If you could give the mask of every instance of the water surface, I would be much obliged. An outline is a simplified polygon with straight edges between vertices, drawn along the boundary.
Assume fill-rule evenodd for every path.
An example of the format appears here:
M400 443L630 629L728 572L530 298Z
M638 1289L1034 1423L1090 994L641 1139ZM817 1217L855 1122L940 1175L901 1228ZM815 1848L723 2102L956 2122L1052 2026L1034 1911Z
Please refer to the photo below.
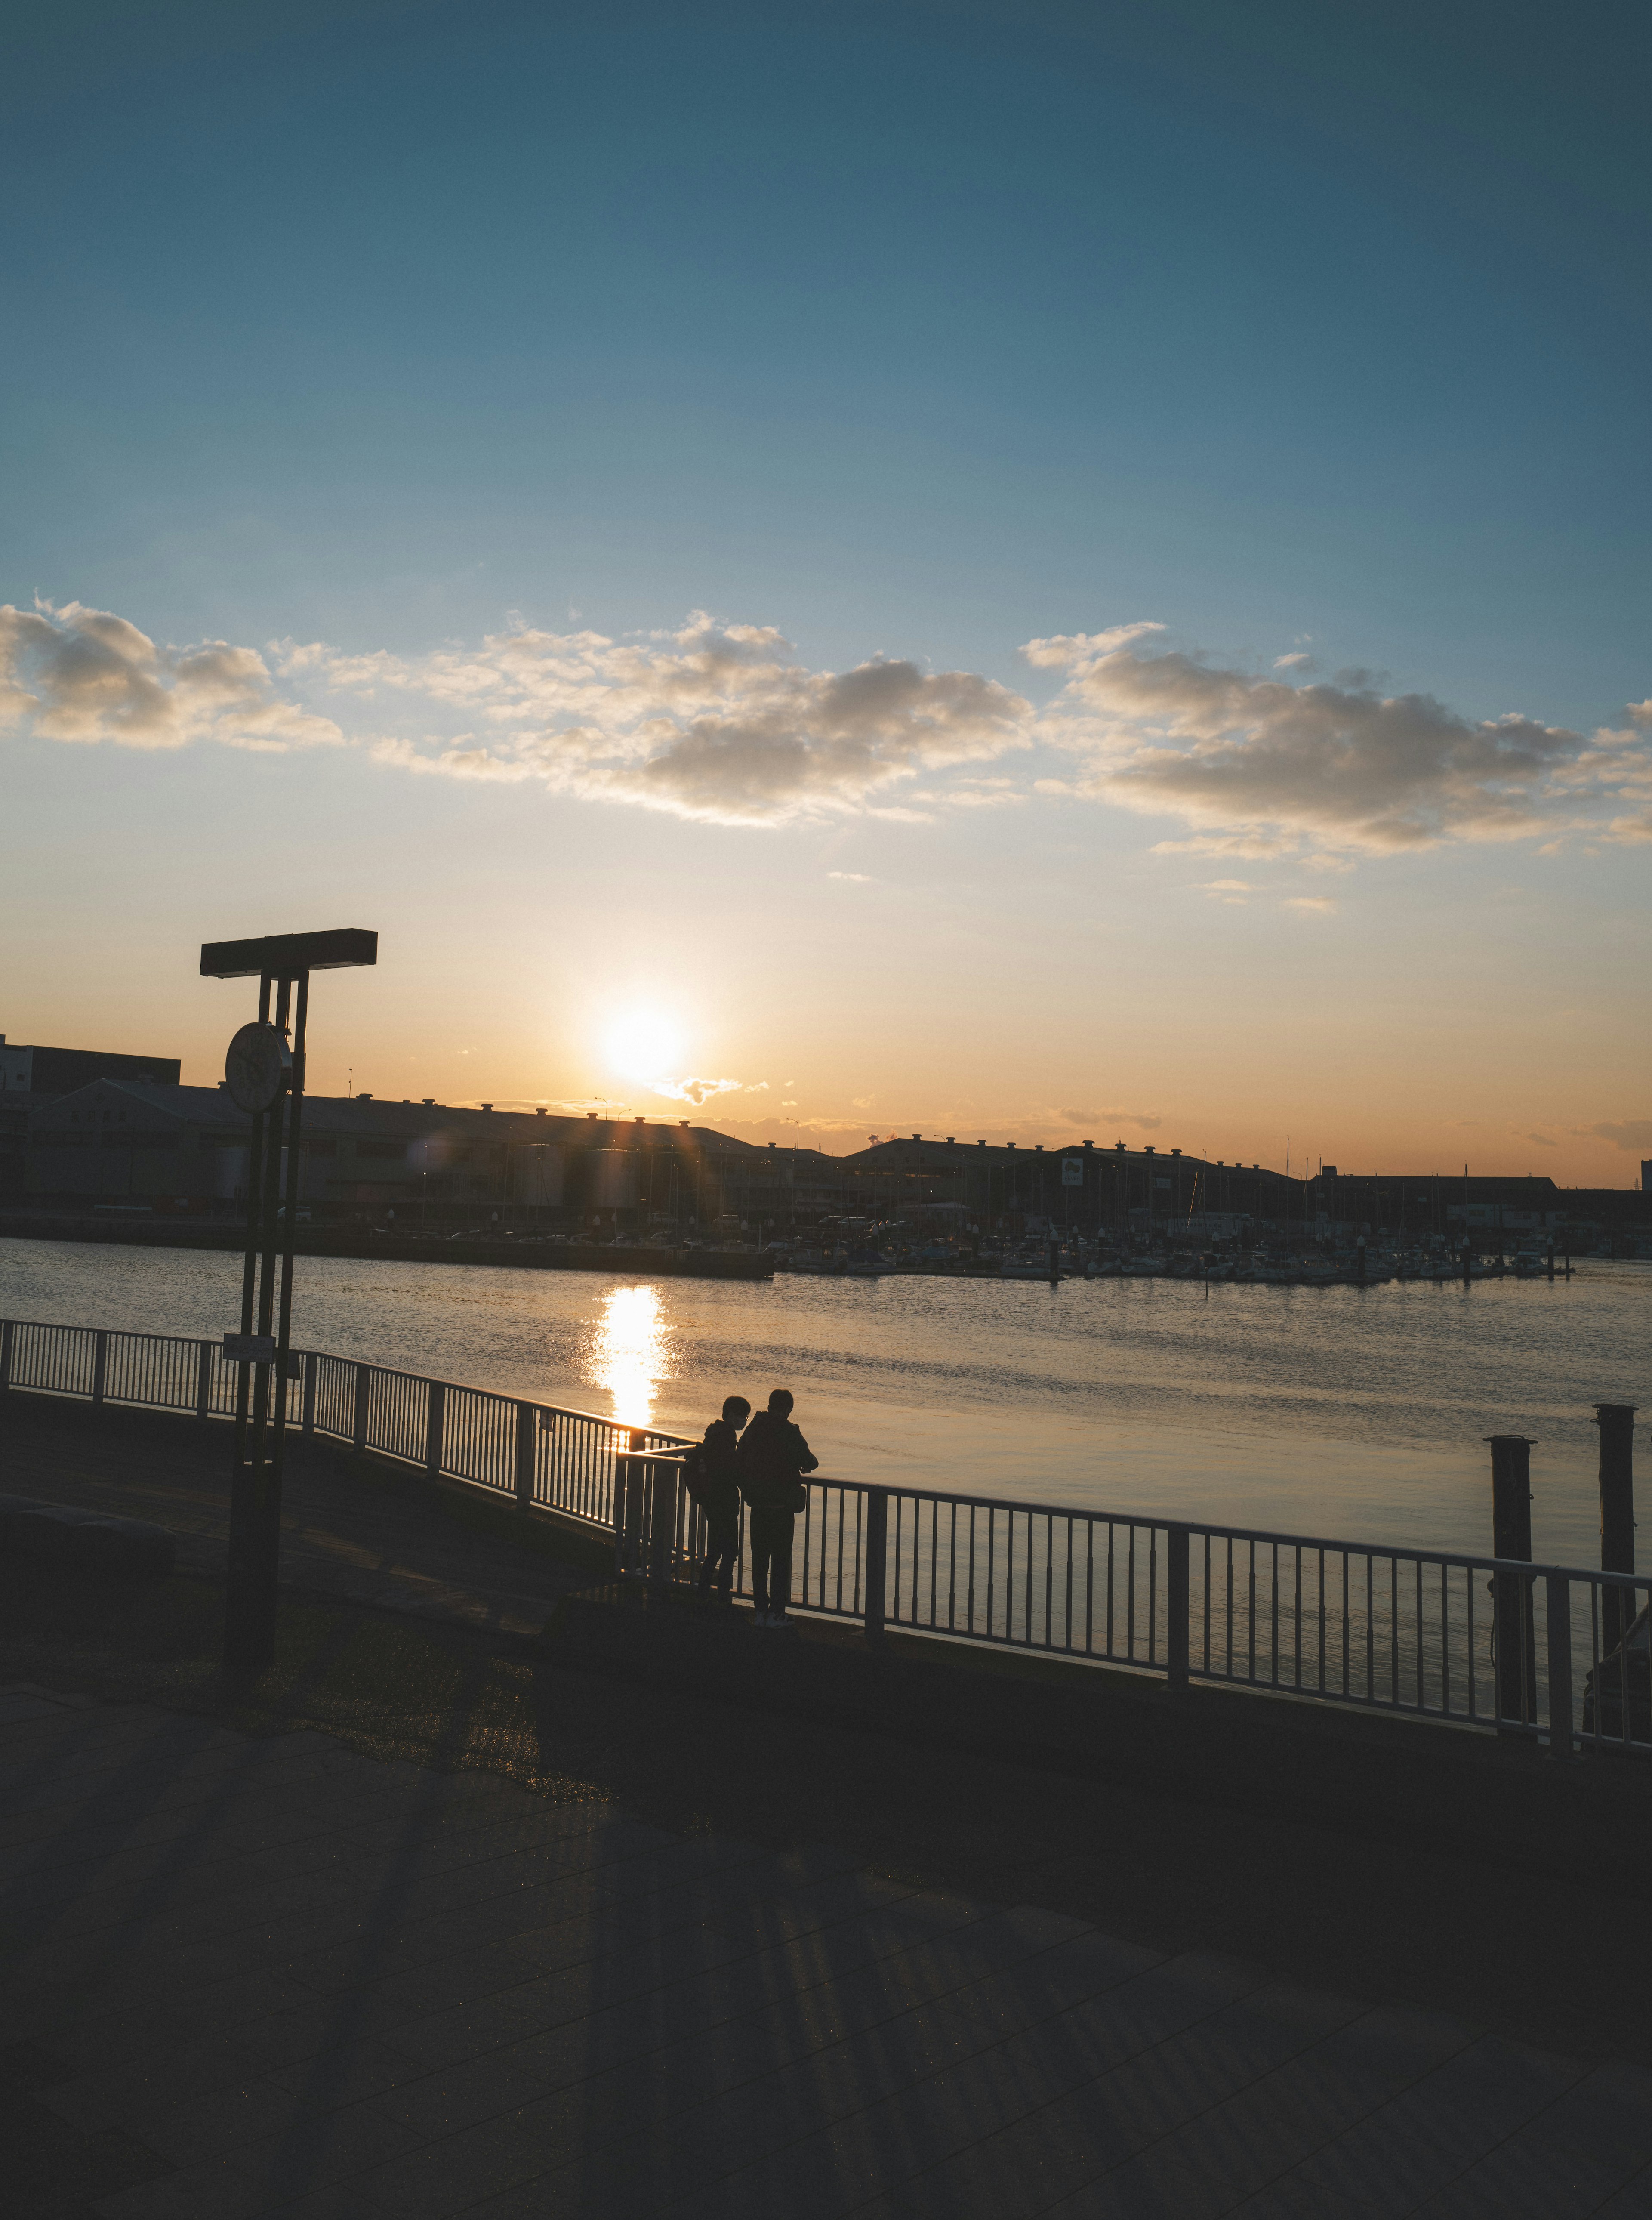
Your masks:
M1303 1289L1144 1281L1003 1284L930 1279L634 1281L592 1273L301 1259L294 1320L299 1344L696 1434L731 1391L760 1401L772 1385L789 1385L823 1469L836 1475L1419 1545L1489 1549L1488 1433L1533 1436L1534 1542L1537 1556L1588 1564L1598 1558L1594 1402L1652 1403L1652 1270L1630 1265L1585 1264L1573 1281ZM240 1259L228 1254L0 1240L0 1313L10 1316L214 1338L239 1319Z

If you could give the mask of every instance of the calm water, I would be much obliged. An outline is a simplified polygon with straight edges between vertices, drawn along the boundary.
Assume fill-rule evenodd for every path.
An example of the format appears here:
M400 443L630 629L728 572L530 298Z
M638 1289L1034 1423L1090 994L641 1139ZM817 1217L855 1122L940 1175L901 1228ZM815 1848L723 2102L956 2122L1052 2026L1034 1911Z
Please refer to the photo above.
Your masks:
M829 1474L1421 1545L1489 1548L1488 1432L1534 1436L1534 1543L1539 1558L1597 1561L1594 1402L1652 1403L1652 1269L1585 1264L1573 1281L1308 1290L1135 1281L1003 1285L934 1280L640 1282L578 1273L306 1260L300 1265L294 1340L305 1346L696 1433L726 1394L792 1387L804 1431ZM0 1313L16 1317L214 1337L239 1321L239 1258L226 1255L0 1240Z

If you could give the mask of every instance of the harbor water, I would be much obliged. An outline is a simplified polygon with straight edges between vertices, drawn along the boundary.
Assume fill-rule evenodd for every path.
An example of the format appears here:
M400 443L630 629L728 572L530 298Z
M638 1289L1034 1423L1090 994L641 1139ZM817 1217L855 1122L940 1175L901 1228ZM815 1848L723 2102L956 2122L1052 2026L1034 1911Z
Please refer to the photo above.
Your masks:
M1567 1280L1298 1288L1144 1280L1004 1283L917 1277L859 1280L778 1275L772 1283L633 1278L471 1266L301 1259L295 1309L295 1344L696 1435L730 1392L757 1402L785 1384L825 1473L837 1477L1422 1547L1489 1550L1488 1433L1532 1437L1534 1550L1540 1559L1598 1562L1595 1402L1652 1403L1652 1267L1592 1262ZM0 1240L0 1315L213 1338L239 1323L240 1259L228 1253Z

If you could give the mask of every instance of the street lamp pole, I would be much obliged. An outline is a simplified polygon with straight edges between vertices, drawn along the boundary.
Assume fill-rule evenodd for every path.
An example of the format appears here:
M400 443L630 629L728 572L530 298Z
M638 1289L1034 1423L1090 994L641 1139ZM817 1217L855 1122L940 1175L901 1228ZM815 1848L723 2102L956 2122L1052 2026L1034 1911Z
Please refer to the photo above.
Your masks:
M226 1082L232 1098L251 1118L247 1193L248 1211L240 1332L224 1335L223 1356L238 1366L223 1662L227 1676L249 1682L267 1668L274 1656L280 1536L281 1480L289 1390L295 1231L301 1184L301 1149L309 978L312 970L376 965L377 935L371 932L346 929L203 945L201 976L259 978L258 1018L235 1033L226 1059Z

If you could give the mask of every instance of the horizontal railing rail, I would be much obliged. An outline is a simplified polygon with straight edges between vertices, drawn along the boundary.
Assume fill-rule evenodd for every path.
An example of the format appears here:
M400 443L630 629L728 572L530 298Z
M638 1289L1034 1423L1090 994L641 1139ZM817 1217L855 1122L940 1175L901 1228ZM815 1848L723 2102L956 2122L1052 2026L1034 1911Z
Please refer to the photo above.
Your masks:
M817 1473L807 1480L795 1525L789 1602L801 1612L859 1622L874 1643L893 1630L1151 1674L1176 1689L1194 1682L1351 1707L1544 1743L1556 1757L1600 1749L1652 1757L1652 1577L1559 1565L838 1479ZM684 1438L671 1432L317 1351L293 1351L284 1385L289 1425L558 1516L612 1542L615 1574L664 1590L694 1580L707 1561L708 1520L683 1477ZM0 1322L0 1388L216 1418L234 1416L236 1366L214 1341L9 1319ZM751 1595L751 1564L742 1516L732 1593Z

